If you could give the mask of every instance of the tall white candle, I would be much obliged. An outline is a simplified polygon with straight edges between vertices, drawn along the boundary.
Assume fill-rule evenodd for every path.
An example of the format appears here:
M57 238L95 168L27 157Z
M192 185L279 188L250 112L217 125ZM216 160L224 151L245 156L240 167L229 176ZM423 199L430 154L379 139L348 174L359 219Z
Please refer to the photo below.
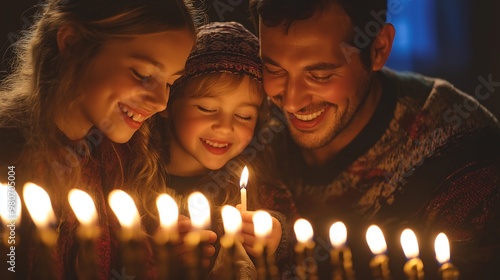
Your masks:
M246 166L243 169L242 174L240 179L240 183L241 201L241 207L242 211L247 211L247 195L246 188L248 181L249 174L248 169Z

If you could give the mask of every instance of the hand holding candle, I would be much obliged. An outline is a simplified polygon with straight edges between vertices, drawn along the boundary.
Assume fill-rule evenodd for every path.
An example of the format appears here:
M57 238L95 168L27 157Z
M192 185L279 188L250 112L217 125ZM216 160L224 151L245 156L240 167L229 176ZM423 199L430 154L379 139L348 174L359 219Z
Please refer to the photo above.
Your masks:
M380 228L375 225L371 225L368 229L366 235L367 242L373 254L375 255L370 262L370 268L372 269L373 279L387 280L391 279L389 271L388 261L388 257L384 254L387 248L386 242L382 232Z
M450 261L450 247L449 242L447 236L443 233L439 233L435 240L435 248L436 258L441 265L441 266L438 272L442 280L455 280L459 278L459 273L457 269Z
M405 255L408 260L404 266L404 271L407 276L409 280L424 280L423 262L418 257L419 253L419 249L417 240L416 236L413 231L409 229L405 229L402 233L400 238L402 247Z
M99 233L99 230L97 226L97 213L94 202L86 192L77 189L73 189L69 192L68 197L69 203L76 216L80 223L77 234L80 241L79 255L77 261L77 271L79 279L89 279L89 280L98 278L97 271L98 266L97 255L95 251L95 243Z
M347 231L346 227L343 222L338 221L333 224L330 228L329 234L331 243L333 248L330 254L333 265L333 280L342 280L344 279L349 280L354 280L354 273L352 267L352 254L350 249L345 245L347 238Z
M248 181L249 174L248 169L246 166L243 169L242 174L240 179L240 183L241 201L241 210L243 211L247 211L247 195L246 188Z

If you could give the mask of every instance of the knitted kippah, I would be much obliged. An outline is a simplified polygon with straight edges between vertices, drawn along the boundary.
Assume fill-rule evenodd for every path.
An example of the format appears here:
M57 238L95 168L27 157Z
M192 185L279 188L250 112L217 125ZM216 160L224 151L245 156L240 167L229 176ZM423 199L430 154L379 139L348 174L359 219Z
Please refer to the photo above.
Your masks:
M174 87L179 85L191 78L204 74L220 72L227 73L246 75L260 82L262 81L261 64L261 60L259 54L259 45L257 37L249 31L241 24L236 22L213 22L202 26L198 29L196 46L194 47L187 60L185 70L185 74L174 83Z

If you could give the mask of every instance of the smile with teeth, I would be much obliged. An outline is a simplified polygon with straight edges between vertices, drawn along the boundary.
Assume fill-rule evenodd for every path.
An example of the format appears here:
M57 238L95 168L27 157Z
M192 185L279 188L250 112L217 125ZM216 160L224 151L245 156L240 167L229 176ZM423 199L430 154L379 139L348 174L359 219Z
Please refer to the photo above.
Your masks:
M202 141L208 145L216 148L225 148L230 144L226 143L219 143L211 141L210 140L201 138Z
M121 104L119 106L121 111L127 115L128 117L137 122L142 122L147 118L143 116L142 115L142 114L134 112L129 108Z
M298 114L294 113L293 115L298 119L302 121L310 121L317 118L318 117L326 110L324 109L321 110L316 112L315 112L311 114L303 115L305 114Z

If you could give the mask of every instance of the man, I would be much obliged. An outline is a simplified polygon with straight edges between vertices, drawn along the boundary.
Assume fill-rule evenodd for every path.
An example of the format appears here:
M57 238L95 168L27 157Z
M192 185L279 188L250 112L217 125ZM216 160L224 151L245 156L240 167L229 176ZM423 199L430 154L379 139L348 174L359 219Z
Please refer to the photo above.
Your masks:
M386 19L389 12L386 0L250 0L250 10L260 36L264 89L274 104L282 110L274 125L285 125L288 129L274 140L281 177L293 193L300 214L314 225L317 247L328 249L328 229L335 220L345 221L348 229L348 243L352 247L355 274L358 279L369 277L368 263L372 255L367 246L364 235L369 224L378 224L386 234L391 272L396 280L405 276L402 272L405 259L399 244L399 236L404 228L412 228L417 234L427 280L437 276L438 265L434 257L433 241L438 232L445 232L451 243L451 261L459 268L462 279L490 279L495 264L500 264L500 159L500 130L498 122L483 106L445 81L408 73L397 73L383 67L390 53L396 30ZM322 279L329 279L331 270L327 255L318 250L314 256Z

